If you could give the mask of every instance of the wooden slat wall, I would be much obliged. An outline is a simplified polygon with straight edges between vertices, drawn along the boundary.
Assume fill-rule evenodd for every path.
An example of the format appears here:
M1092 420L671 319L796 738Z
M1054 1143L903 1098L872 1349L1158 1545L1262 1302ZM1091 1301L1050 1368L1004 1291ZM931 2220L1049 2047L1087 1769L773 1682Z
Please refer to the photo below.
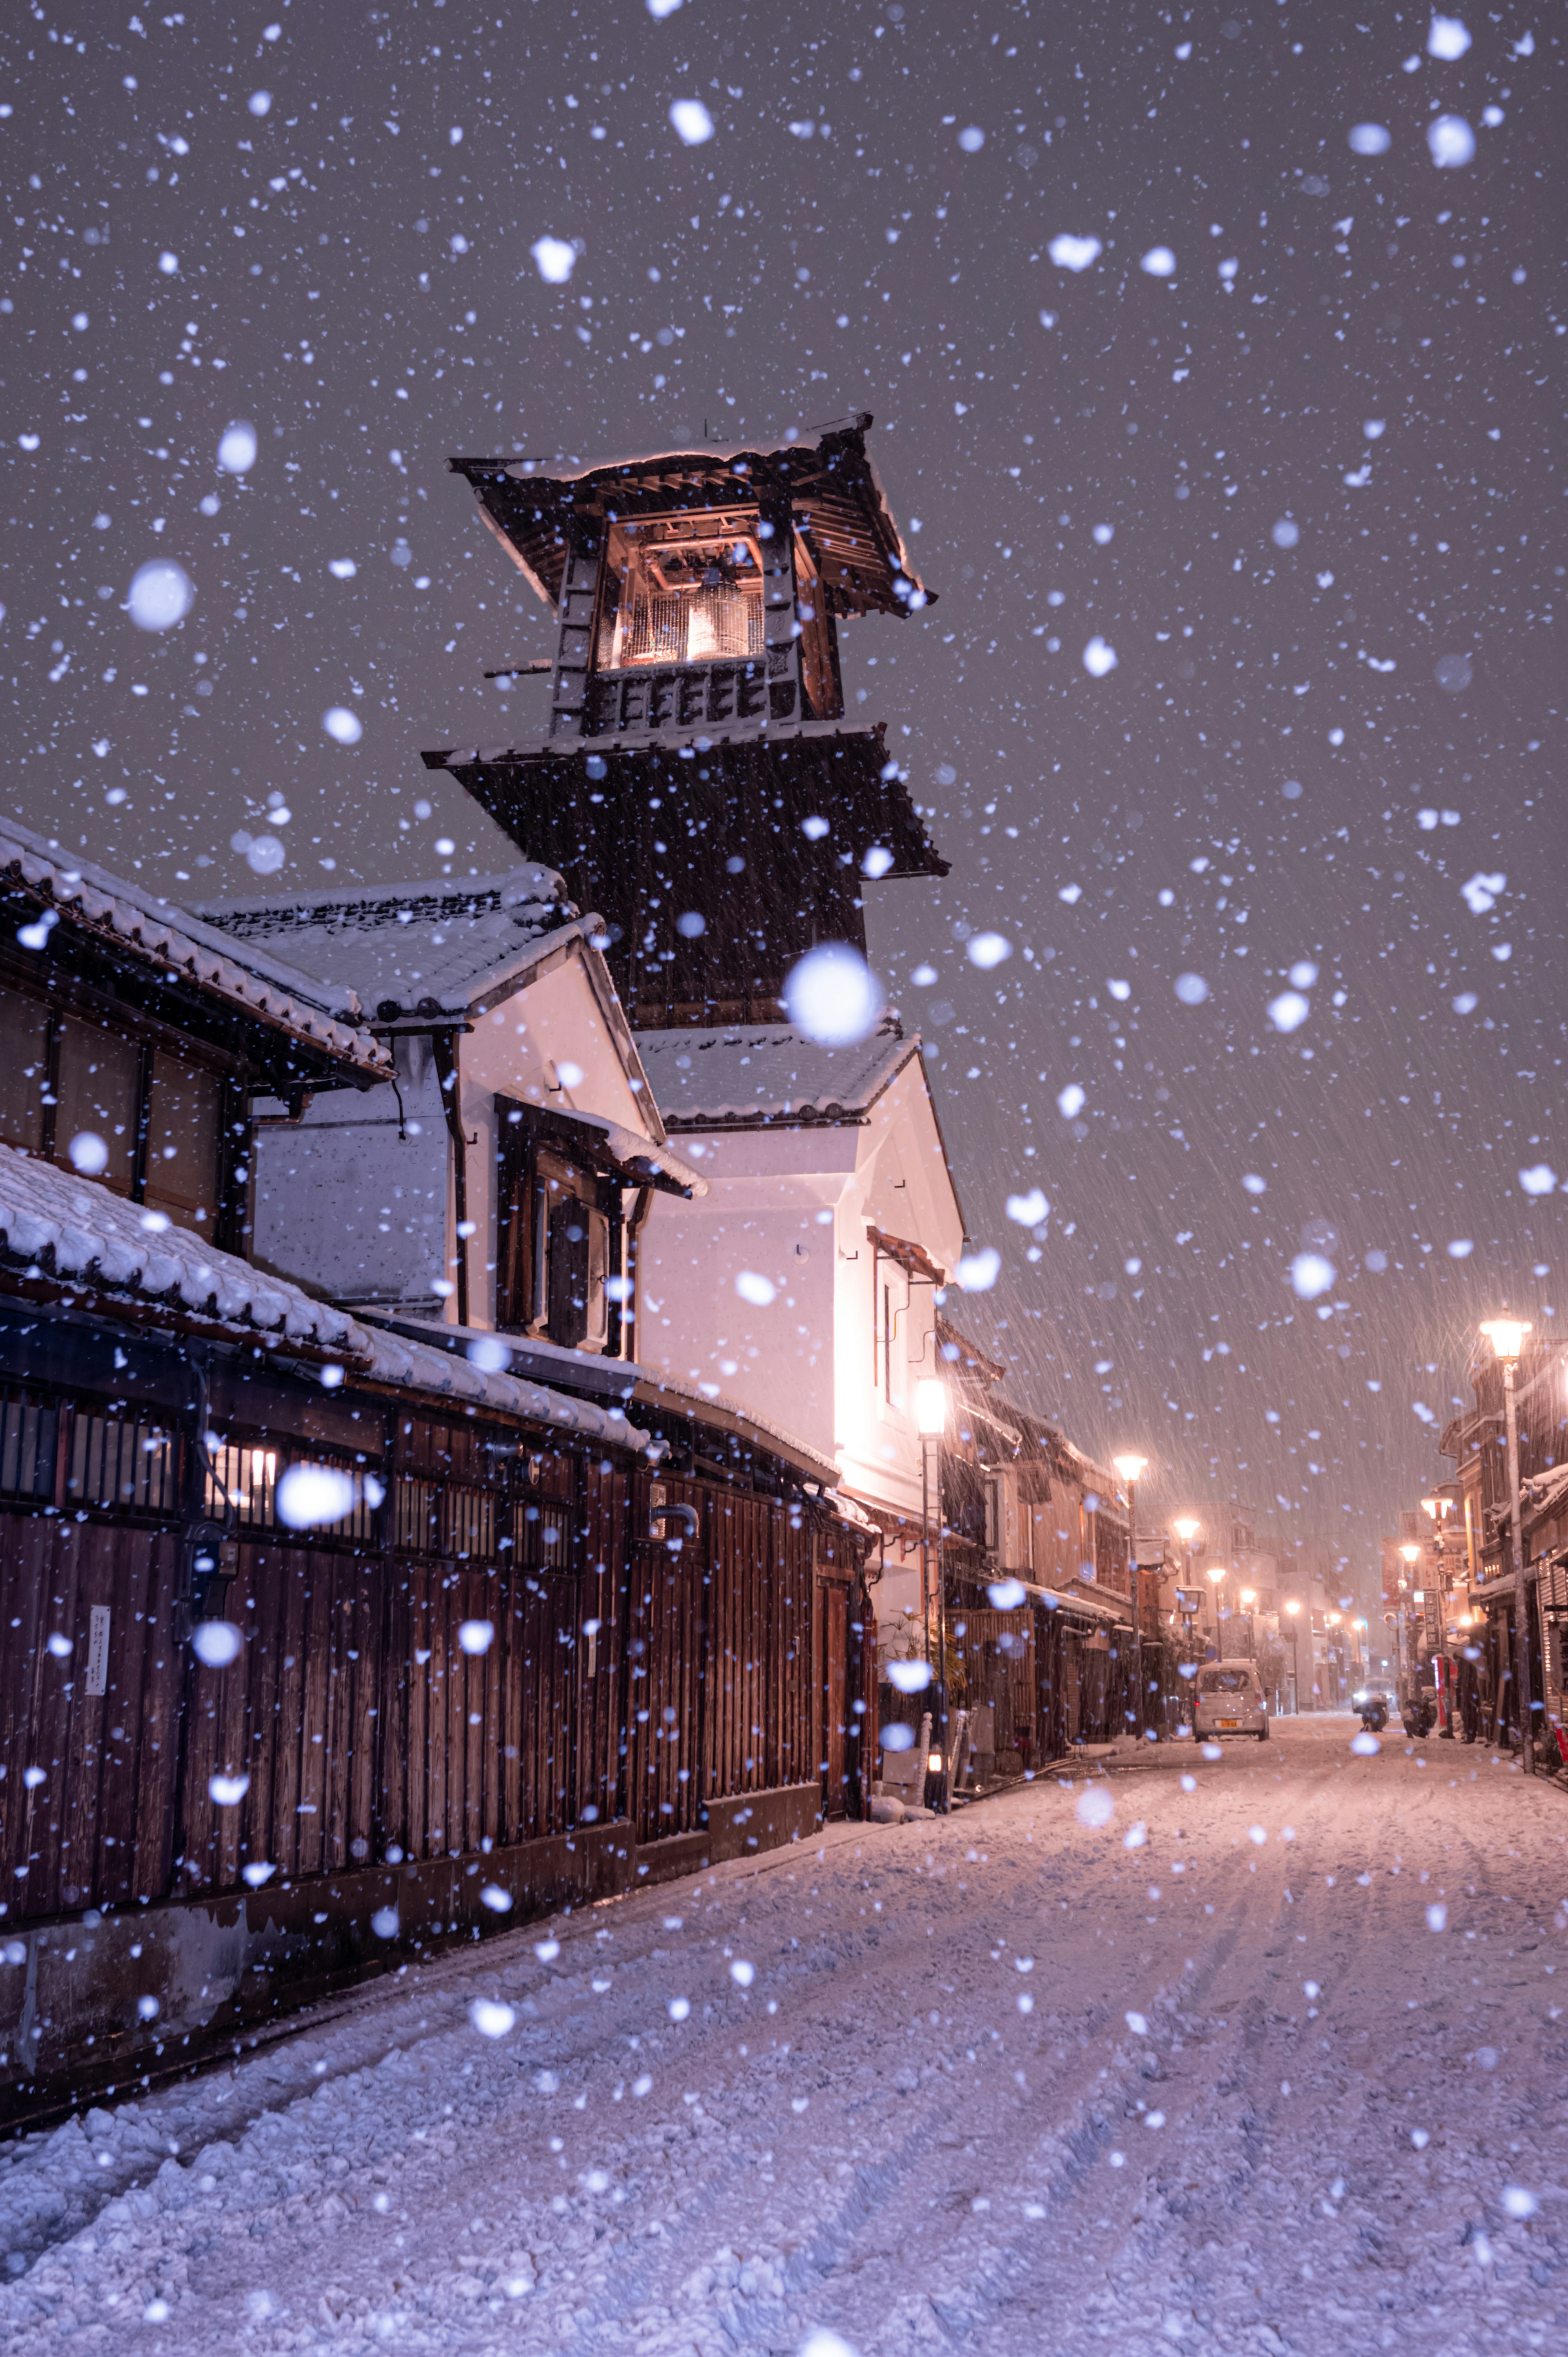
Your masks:
M10 1925L91 1905L244 1889L244 1868L269 1866L281 1880L347 1868L397 1852L413 1860L520 1843L626 1814L639 1842L703 1829L710 1800L818 1781L830 1724L836 1763L850 1702L843 1583L853 1566L799 1509L716 1482L660 1476L665 1498L692 1505L699 1528L676 1552L650 1535L649 1473L575 1443L544 1448L538 1479L549 1509L510 1546L468 1560L244 1534L221 1610L246 1632L233 1664L209 1668L174 1634L178 1542L166 1527L0 1510L0 1892ZM394 1435L397 1469L493 1487L497 1467L482 1429L406 1419ZM107 1694L85 1695L91 1607L113 1611ZM457 1639L464 1620L489 1620L496 1633L488 1652L467 1653ZM250 1785L237 1804L213 1799L209 1780L245 1774ZM819 1567L832 1575L834 1620L826 1638L816 1588ZM51 1631L72 1640L63 1660L48 1652ZM26 1768L46 1771L29 1792Z
M186 1864L178 1882L189 1889L234 1888L245 1866L267 1865L290 1877L342 1868L370 1856L373 1832L382 1576L376 1559L333 1549L246 1544L225 1609L250 1635L236 1662L223 1668L206 1667L189 1654L186 1693L186 1765L179 1826ZM213 1801L209 1780L243 1772L250 1787L238 1805Z
M81 1906L160 1896L168 1885L177 1771L177 1688L184 1663L169 1637L175 1550L167 1534L134 1526L6 1513L0 1517L0 1878L12 1922ZM85 1694L91 1606L105 1605L112 1610L110 1671L103 1697ZM51 1633L70 1639L73 1651L62 1659L48 1650ZM27 1787L28 1768L42 1769L45 1781Z

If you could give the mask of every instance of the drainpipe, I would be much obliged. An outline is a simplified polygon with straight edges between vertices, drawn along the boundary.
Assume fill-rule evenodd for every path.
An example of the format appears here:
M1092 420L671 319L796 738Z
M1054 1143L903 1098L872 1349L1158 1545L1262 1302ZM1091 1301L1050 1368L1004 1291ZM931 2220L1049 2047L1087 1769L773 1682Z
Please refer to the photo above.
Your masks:
M454 1155L454 1204L456 1229L456 1322L465 1329L469 1325L468 1267L469 1232L467 1179L467 1141L463 1124L456 1043L460 1026L431 1033L433 1054Z
M624 1361L636 1360L635 1321L639 1306L637 1297L638 1243L651 1204L653 1188L639 1187L630 1218L622 1223L622 1279L628 1289L621 1299L618 1325L618 1355Z

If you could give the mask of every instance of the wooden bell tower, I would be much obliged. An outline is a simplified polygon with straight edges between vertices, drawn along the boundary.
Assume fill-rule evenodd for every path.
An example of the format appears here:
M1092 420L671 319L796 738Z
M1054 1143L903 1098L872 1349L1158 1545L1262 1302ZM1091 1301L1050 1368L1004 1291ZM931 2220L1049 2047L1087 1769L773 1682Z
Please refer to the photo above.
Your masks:
M820 940L865 944L862 877L946 874L886 751L882 727L845 723L836 630L843 619L876 612L906 619L934 601L911 568L865 442L868 415L811 444L658 453L551 475L529 460L452 457L503 548L558 618L547 737L532 746L426 752L427 767L451 770L529 856L560 869L575 901L605 917L609 965L636 1028L779 1019L779 994L791 964Z

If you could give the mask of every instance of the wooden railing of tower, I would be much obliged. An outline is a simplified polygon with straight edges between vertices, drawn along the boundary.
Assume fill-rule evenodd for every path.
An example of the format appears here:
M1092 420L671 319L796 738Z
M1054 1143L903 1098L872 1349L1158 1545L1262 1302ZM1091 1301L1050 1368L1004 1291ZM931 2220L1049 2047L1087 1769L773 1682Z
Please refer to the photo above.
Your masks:
M759 533L763 564L764 638L769 696L769 719L776 722L797 721L803 716L793 520L788 483L758 483Z
M550 734L553 737L579 737L585 734L605 531L597 517L573 517L567 531L567 544L558 610L559 636L553 680Z

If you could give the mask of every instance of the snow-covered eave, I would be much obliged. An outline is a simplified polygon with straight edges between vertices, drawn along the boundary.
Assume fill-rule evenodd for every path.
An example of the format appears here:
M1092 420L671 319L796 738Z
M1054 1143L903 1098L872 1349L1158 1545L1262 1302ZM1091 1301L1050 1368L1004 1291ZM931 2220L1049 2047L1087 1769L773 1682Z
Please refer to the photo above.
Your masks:
M459 1017L530 973L540 961L575 940L587 944L605 929L603 918L594 913L580 914L569 902L542 901L519 903L519 909L538 913L536 928L522 932L516 949L464 983L429 995L440 1011ZM227 921L231 918L274 917L295 911L320 912L374 899L370 889L346 893L343 889L283 897L265 895L203 904L199 913L225 941L231 941ZM504 876L469 879L458 894L450 879L379 888L388 907L428 897L456 900L501 888L509 879ZM312 977L324 991L347 993L360 1005L357 986L330 975L317 974ZM392 936L395 919L384 930Z
M785 1427L765 1421L736 1401L670 1377L636 1361L576 1351L528 1336L437 1323L379 1311L365 1318L376 1333L413 1344L454 1368L475 1372L469 1352L491 1351L550 1361L561 1383L622 1398L741 1438L768 1454L790 1463L827 1496L840 1480L837 1464ZM423 1331L431 1337L427 1343L417 1340Z
M486 1372L439 1349L362 1324L343 1309L255 1268L99 1185L0 1146L0 1282L52 1285L97 1314L207 1331L289 1356L333 1361L349 1377L470 1404L640 1451L659 1449L655 1437L629 1422L623 1409L577 1399L526 1379Z
M1526 1478L1520 1484L1521 1526L1527 1532L1536 1529L1560 1512L1568 1500L1568 1464L1555 1467L1541 1474ZM1509 1503L1498 1513L1494 1527L1495 1540L1500 1541L1512 1531L1512 1509Z
M1129 1600L1115 1606L1074 1588L1057 1589L1027 1582L1019 1582L1029 1598L1046 1605L1047 1609L1079 1612L1107 1626L1115 1625L1130 1629L1133 1626Z
M634 1177L639 1177L639 1164L649 1166L648 1183L658 1183L654 1174L661 1175L688 1195L704 1198L710 1191L709 1180L681 1159L667 1146L650 1136L628 1129L608 1117L572 1108L564 1117L604 1136L608 1153Z
M871 540L883 542L879 552L893 576L901 573L928 605L937 601L910 565L907 544L893 515L885 486L864 436L874 422L868 413L859 413L838 428L827 428L819 443L800 439L662 448L585 462L537 462L499 455L493 457L449 457L448 470L463 475L474 487L470 468L487 469L520 486L571 485L630 475L641 469L693 468L709 475L716 468L733 468L738 460L756 462L814 458L832 474L821 452L832 435L848 433L858 436L860 460L865 470L865 520ZM552 589L481 502L481 512L543 602L554 605ZM903 617L910 608L902 599L887 609ZM802 498L808 500L814 486L810 481L800 486Z
M875 1066L848 1098L839 1098L825 1094L784 1098L768 1104L730 1104L716 1101L705 1106L664 1112L665 1125L671 1134L831 1126L865 1126L872 1111L909 1063L919 1054L921 1041L918 1034L892 1043L883 1062Z
M37 900L51 923L67 920L165 971L178 973L248 1013L378 1077L386 1063L385 1051L355 1019L360 1012L357 1000L345 1008L342 1020L317 1000L308 975L267 958L237 958L234 944L204 922L162 902L91 862L66 859L40 836L9 820L0 822L0 878L14 877Z
M733 744L808 742L826 738L865 738L881 749L881 724L857 724L840 719L810 719L776 723L761 720L751 726L740 724L694 730L690 728L641 731L623 737L609 735L576 738L543 737L524 744L493 748L450 748L424 751L421 758L429 770L499 766L510 762L533 761L546 757L561 759L618 753L646 754L650 751L701 753Z
M880 1086L870 1101L846 1103L822 1098L750 1110L718 1105L693 1113L669 1114L664 1117L671 1134L693 1134L868 1126L871 1110L884 1091Z
M30 828L0 819L0 877L16 877L58 920L60 913L167 971L171 965L220 996L321 1046L378 1069L383 1059L376 1041L356 1023L360 1002L346 1007L343 1021L317 1001L308 976L269 957L235 957L233 943L203 921L139 888L89 860L69 860Z
M459 1025L467 1016L487 1013L517 985L540 977L539 969L556 962L577 945L587 951L595 932L602 932L604 919L591 913L530 938L514 954L466 983L435 989L421 999L418 1013L412 1007L375 1027L378 1032L415 1029L431 1009Z
M701 1389L659 1372L639 1369L632 1396L639 1405L680 1414L684 1418L729 1432L768 1453L795 1464L826 1490L838 1485L841 1471L836 1459L825 1457L811 1444L781 1426L759 1418L753 1410L718 1392Z
M373 1034L311 1005L299 989L307 975L293 975L293 986L263 972L233 956L233 942L209 946L190 929L182 929L76 874L54 876L23 853L0 867L0 875L15 875L54 920L69 913L69 920L167 975L179 975L267 1027L336 1060L363 1080L381 1080L389 1070L389 1054ZM358 1001L346 1013L360 1014Z

